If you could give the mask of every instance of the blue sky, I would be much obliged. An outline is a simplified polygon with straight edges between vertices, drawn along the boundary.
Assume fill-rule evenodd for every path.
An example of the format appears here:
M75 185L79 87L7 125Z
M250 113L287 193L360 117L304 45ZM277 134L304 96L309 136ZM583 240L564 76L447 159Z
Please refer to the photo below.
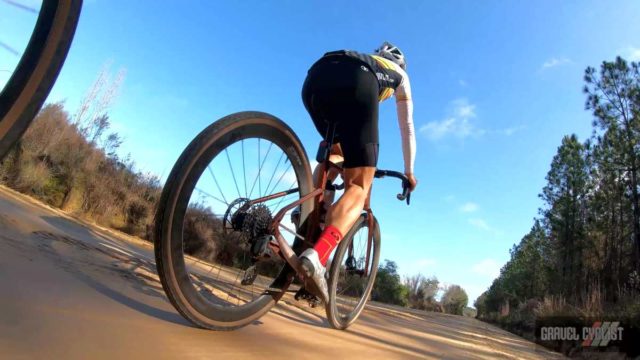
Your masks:
M576 132L582 140L590 135L591 115L583 109L582 76L585 68L619 56L640 61L640 1L546 1L526 2L484 1L406 1L394 3L371 1L117 1L87 0L69 57L49 100L64 100L73 114L104 63L110 62L112 73L126 68L126 77L110 113L114 128L126 139L120 153L130 153L139 168L165 177L182 150L199 131L222 116L241 110L258 110L271 113L286 121L299 135L310 156L314 156L319 139L299 98L307 68L326 51L345 48L368 52L385 40L393 41L406 53L413 92L417 147L416 173L420 183L409 208L394 199L399 185L390 179L375 183L373 207L381 224L383 239L382 258L395 259L402 274L436 275L441 282L460 284L468 291L471 303L489 285L509 256L509 248L528 232L541 204L537 196L545 182L544 178L563 135ZM381 154L379 168L402 169L402 158L394 105L391 100L380 106ZM36 17L0 1L0 41L21 52L27 25ZM18 57L0 47L0 70L11 67ZM9 74L0 71L0 86ZM38 1L22 1L37 7Z

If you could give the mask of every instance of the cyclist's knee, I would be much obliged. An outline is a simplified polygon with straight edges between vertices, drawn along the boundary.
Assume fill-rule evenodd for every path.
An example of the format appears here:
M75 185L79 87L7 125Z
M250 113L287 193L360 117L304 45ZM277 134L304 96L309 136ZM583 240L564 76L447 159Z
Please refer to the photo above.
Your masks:
M374 176L376 168L374 167L359 167L353 168L345 169L344 173L345 177L345 183L346 187L356 186L360 188L367 194L371 186Z
M357 189L356 196L356 200L359 208L364 207L365 204L368 196L368 190L366 190L360 187L354 187Z

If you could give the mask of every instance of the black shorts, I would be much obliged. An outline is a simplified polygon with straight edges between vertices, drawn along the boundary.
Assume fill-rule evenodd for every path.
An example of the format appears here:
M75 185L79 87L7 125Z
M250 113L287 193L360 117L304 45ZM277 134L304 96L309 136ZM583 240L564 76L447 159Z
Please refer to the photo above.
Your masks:
M378 81L374 74L362 63L356 59L345 56L331 56L322 58L311 67L303 86L302 95L303 102L312 119L315 126L322 137L326 136L329 123L336 123L336 133L333 142L340 144L344 157L344 168L350 168L366 166L373 167L377 166L379 141L378 130Z

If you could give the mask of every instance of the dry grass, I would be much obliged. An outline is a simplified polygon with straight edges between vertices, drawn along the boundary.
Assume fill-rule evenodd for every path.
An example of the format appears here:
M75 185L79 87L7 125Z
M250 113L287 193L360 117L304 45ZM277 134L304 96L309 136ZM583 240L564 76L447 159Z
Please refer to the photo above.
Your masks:
M152 219L161 188L159 181L156 177L137 172L132 161L118 158L113 152L113 142L104 142L109 148L99 146L100 141L88 141L81 131L73 124L69 115L61 104L49 104L43 108L21 140L0 165L0 181L21 192L34 197L51 205L84 217L104 226L114 227L127 233L145 238L149 237L148 229Z

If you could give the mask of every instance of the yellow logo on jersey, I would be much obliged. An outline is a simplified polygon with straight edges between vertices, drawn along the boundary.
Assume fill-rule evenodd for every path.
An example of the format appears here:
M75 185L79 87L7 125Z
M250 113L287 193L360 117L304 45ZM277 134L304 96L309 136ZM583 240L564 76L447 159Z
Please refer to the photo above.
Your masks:
M392 88L384 88L384 89L379 96L379 102L381 102L389 98L393 95L394 91Z
M384 68L387 69L395 70L395 67L393 66L393 62L385 58L375 55L371 55L372 59L373 57L379 65Z
M373 55L370 56L383 68L386 69L394 70L395 72L395 66L394 68L393 62L385 58L379 56ZM379 97L379 101L381 102L389 98L393 95L394 91L392 88L384 88L380 94Z

